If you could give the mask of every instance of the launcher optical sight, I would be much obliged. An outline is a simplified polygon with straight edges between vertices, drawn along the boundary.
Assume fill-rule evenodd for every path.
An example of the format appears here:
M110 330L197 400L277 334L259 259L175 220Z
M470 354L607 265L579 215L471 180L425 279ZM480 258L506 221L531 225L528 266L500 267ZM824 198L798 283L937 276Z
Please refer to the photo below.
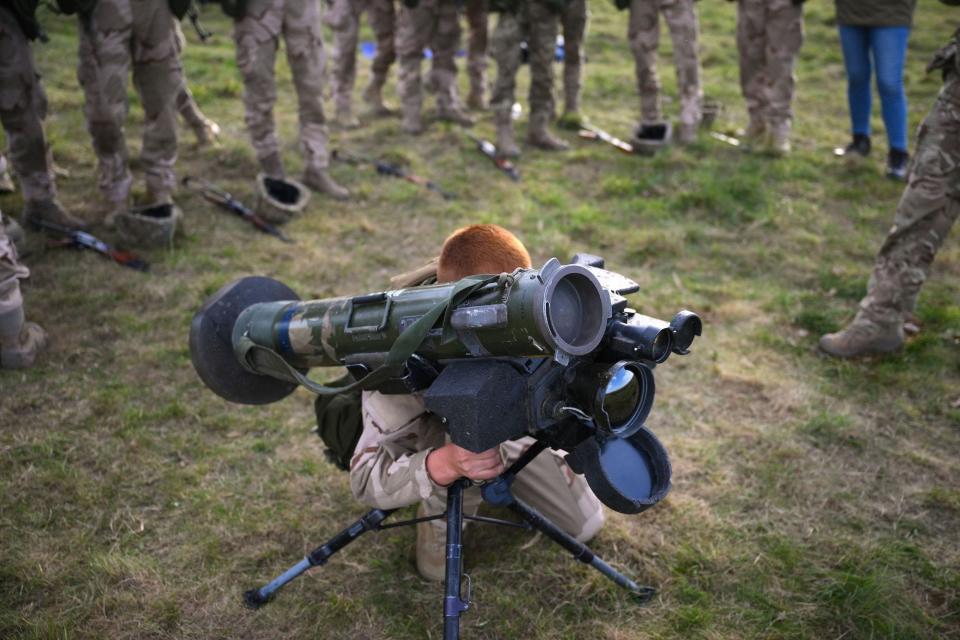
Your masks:
M645 316L627 307L626 295L639 291L639 285L622 275L604 270L602 258L579 253L569 265L552 258L541 269L521 269L509 274L469 277L454 283L410 288L351 297L303 301L287 286L270 278L248 277L230 283L209 299L193 319L190 337L191 360L202 381L222 398L247 405L279 401L301 385L318 394L340 393L344 389L321 386L305 376L311 367L344 366L354 375L354 387L390 393L422 392L427 409L443 418L453 442L476 453L527 434L567 453L570 468L586 477L595 494L612 509L637 514L665 497L670 485L670 464L664 447L644 424L652 407L655 390L653 368L674 353L685 355L703 328L697 314L683 310L668 322Z

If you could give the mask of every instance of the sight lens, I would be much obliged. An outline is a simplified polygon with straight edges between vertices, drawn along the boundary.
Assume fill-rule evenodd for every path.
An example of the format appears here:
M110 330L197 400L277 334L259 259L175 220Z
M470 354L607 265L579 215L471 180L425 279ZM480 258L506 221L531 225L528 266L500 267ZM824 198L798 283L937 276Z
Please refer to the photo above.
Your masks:
M602 403L602 407L609 418L610 424L613 429L617 429L626 425L636 412L640 394L640 383L634 372L626 366L615 371L606 387Z

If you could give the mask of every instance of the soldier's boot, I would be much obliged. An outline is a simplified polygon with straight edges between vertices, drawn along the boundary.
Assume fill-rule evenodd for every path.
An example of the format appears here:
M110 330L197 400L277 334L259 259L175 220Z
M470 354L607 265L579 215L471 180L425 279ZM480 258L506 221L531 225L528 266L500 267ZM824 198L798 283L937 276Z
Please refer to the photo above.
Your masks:
M771 124L769 128L768 152L776 156L783 156L789 154L791 151L790 134L791 128L789 121L785 121Z
M765 121L758 117L751 115L748 125L741 135L743 142L748 146L756 146L767 136L767 130Z
M516 142L512 120L510 111L497 111L494 118L496 127L496 139L497 155L506 158L516 158L520 156L520 150Z
M47 348L48 340L47 334L40 326L34 323L25 321L22 306L0 315L0 369L18 369L32 366L38 354Z
M470 90L467 97L466 104L469 109L477 111L482 111L487 109L487 104L485 96L484 85L482 81L477 81L475 82L471 80Z
M280 179L285 178L285 171L280 153L273 153L258 159L262 173L271 178Z
M84 230L87 226L83 221L69 214L55 198L46 200L30 200L25 203L21 221L24 225L28 225L37 228L42 228L40 223L45 222L76 230Z
M696 141L699 125L694 123L687 123L681 122L677 128L677 140L679 144L684 145L691 144Z
M422 105L420 100L415 101L411 100L403 102L401 128L403 132L412 135L418 135L422 133L424 129L422 117Z
M442 521L430 521L417 523L416 556L416 564L418 572L424 579L435 582L442 582L445 578L446 538L445 527L439 524ZM421 505L417 513L418 518L427 516L425 508Z
M550 113L542 111L531 113L527 136L527 143L537 148L548 151L564 151L570 148L568 143L556 137L549 130L548 125Z
M221 128L216 122L204 116L196 122L190 124L195 137L197 147L204 147L209 146L215 143L221 134Z
M302 182L313 191L325 194L337 200L347 200L350 196L350 192L344 187L335 182L326 170L313 168L305 171L303 175Z
M438 104L437 113L437 118L440 120L454 123L464 127L472 127L475 123L474 119L466 113L460 101L458 100L447 100Z
M349 101L336 103L333 121L335 125L342 129L354 129L359 127L360 123L358 119L353 113L351 103Z
M382 76L374 75L363 92L362 97L373 114L377 116L390 116L395 114L395 111L386 105L383 100L382 91L386 78Z
M845 328L838 332L822 336L819 341L819 348L828 355L841 358L851 358L867 355L888 353L899 349L903 344L905 339L902 324L883 324L866 318L862 313L858 313L854 320Z
M0 213L0 219L2 223L3 230L6 235L16 247L18 253L23 254L25 249L26 236L22 227L12 218Z

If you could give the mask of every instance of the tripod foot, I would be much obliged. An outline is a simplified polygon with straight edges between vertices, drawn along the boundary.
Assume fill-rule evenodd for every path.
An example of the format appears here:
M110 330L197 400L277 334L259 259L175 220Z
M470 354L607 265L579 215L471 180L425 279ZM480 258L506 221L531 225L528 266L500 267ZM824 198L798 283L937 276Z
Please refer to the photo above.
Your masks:
M648 586L634 586L636 587L630 590L632 596L636 604L641 605L647 604L656 596L657 592L656 588Z
M252 589L244 592L244 605L249 609L257 609L269 602L273 598L262 595L261 591L257 589Z

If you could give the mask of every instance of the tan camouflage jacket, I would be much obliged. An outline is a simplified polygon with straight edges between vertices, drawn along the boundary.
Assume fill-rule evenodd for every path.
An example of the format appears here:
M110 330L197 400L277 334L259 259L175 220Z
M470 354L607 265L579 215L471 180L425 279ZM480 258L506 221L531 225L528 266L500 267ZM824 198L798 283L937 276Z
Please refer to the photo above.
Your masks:
M419 394L405 395L385 395L378 392L364 391L362 398L363 430L350 465L350 482L353 495L361 502L376 508L387 509L397 508L413 504L442 489L429 477L426 467L426 457L430 452L444 444L446 440L445 431L438 417L426 411Z

